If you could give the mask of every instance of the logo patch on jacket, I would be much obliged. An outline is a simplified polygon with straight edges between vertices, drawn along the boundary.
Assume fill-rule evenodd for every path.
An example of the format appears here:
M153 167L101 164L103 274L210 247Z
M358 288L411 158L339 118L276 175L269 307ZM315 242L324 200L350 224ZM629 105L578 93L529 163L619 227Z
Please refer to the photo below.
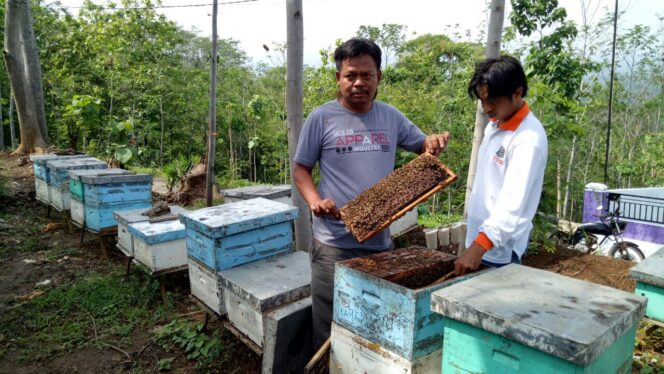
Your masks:
M505 149L502 145L498 150L493 157L493 161L502 166L504 163Z

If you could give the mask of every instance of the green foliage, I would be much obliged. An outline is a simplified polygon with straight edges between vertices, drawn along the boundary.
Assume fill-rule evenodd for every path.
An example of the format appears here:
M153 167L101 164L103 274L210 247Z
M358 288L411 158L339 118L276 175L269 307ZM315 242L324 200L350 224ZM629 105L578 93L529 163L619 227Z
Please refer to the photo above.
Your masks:
M418 225L428 228L435 228L439 226L443 226L462 221L462 216L455 214L451 215L441 214L427 214L423 215L418 215Z
M183 180L190 168L200 162L200 157L196 156L190 159L184 156L180 156L168 164L164 166L163 171L166 177L167 181L167 185L170 190L175 184Z
M174 320L163 327L157 334L156 338L161 344L163 348L170 351L175 344L183 351L188 359L196 362L196 367L200 369L209 369L222 353L221 338L220 334L216 331L209 336L203 331L203 324L189 321L184 321ZM166 362L163 364L170 366L172 359L171 362ZM162 370L162 365L160 364L160 370Z
M13 340L23 353L26 359L36 359L65 351L116 340L130 339L135 329L146 324L152 324L161 318L172 307L158 303L159 285L156 280L134 278L126 281L123 272L119 270L113 274L105 275L95 273L77 274L74 280L61 285L17 310L23 317L15 322L0 327L0 334Z

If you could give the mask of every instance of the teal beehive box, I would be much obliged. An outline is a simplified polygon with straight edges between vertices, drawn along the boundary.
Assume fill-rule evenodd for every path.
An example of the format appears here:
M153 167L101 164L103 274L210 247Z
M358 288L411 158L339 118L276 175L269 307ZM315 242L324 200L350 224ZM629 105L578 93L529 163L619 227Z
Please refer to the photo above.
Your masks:
M431 284L453 270L456 257L442 252L416 247L384 252L365 257L338 262L335 268L333 318L337 325L410 361L415 361L425 356L435 353L439 355L443 344L443 316L432 312L430 308L431 292L465 280L476 274Z
M128 171L123 169L113 168L111 169L92 169L88 170L84 169L80 170L69 170L70 211L72 220L78 227L83 227L85 223L85 201L84 197L85 185L80 178L90 176L103 176L127 174L132 174Z
M239 265L269 257L292 250L292 220L298 216L298 209L290 205L263 198L256 198L197 210L190 213L180 214L180 219L187 229L186 239L188 256L214 272L232 268Z
M636 326L645 313L646 299L627 292L566 277L550 272L513 264L485 273L461 283L433 292L431 309L445 317L442 372L506 373L631 373Z
M640 263L630 269L629 275L636 281L636 286L635 293L642 296L646 297L648 301L646 312L646 316L652 319L664 322L664 246Z

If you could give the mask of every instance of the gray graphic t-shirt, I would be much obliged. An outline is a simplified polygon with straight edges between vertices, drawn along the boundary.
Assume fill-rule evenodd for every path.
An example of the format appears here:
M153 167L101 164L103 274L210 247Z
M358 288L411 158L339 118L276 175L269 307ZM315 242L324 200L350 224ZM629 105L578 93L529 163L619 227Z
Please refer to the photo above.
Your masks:
M353 113L334 100L318 107L306 118L299 140L294 161L308 167L314 167L317 161L320 165L320 183L317 189L323 199L332 199L339 208L372 186L393 171L397 145L412 152L420 152L425 137L424 133L394 107L375 100L372 108L368 113ZM361 248L375 250L386 250L391 244L389 230L384 230L361 245L341 221L328 216L313 217L313 234L316 239L325 244L340 248Z

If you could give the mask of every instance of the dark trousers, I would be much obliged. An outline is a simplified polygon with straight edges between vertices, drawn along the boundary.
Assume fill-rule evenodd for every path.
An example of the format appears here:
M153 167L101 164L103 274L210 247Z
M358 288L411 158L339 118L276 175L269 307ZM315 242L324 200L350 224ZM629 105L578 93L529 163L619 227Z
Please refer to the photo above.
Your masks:
M343 249L329 246L314 240L310 249L311 271L311 285L313 328L313 332L312 336L314 352L318 350L328 338L330 334L332 318L335 264L339 261L370 255L376 253L375 251L360 249Z

